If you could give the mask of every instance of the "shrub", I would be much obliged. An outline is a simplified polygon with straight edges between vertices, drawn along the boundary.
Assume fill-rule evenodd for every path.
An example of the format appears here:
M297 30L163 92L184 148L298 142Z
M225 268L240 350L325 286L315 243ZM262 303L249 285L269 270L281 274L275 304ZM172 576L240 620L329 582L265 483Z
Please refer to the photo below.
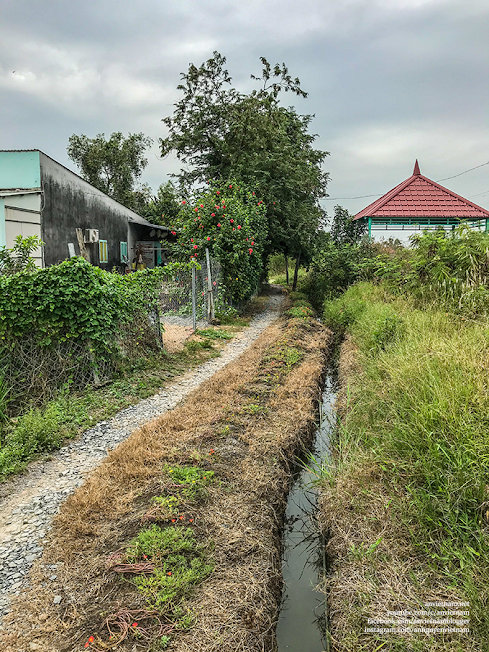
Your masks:
M173 254L179 260L187 262L191 260L205 260L205 249L209 248L209 253L221 264L223 282L233 301L239 303L249 298L256 292L263 268L262 258L267 236L266 208L262 201L256 198L253 193L232 180L217 184L197 193L187 201L183 202L180 214L173 225L179 241L171 247Z

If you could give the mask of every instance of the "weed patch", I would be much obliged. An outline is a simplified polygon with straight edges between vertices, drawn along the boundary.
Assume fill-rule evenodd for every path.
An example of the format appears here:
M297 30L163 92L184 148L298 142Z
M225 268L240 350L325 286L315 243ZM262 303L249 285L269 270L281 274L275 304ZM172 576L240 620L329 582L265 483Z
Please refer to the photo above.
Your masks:
M198 336L212 340L213 339L219 340L220 339L225 340L232 339L233 335L226 330L218 329L206 328L208 329L197 329L195 332Z

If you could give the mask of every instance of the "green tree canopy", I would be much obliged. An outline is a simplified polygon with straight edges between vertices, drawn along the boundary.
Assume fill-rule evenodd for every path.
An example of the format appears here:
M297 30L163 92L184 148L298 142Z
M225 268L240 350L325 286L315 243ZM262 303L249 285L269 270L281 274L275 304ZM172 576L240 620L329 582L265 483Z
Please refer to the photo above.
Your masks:
M154 224L159 224L170 227L176 220L181 210L181 205L179 201L179 196L177 190L172 182L169 181L165 184L161 184L158 189L156 195L152 196L142 209L140 214Z
M130 134L125 138L121 132L113 132L107 141L104 134L99 134L94 138L89 138L85 135L78 135L74 134L70 137L67 152L69 156L79 168L83 178L94 186L125 206L139 212L144 208L151 197L151 190L147 184L138 184L141 175L148 162L144 155L147 149L153 141L142 133Z
M231 85L232 80L225 68L226 58L214 51L214 56L197 68L192 63L178 88L184 96L175 105L173 115L162 120L168 129L168 137L160 139L161 153L165 155L173 151L186 166L177 176L182 184L191 185L211 180L237 178L254 190L267 206L268 240L265 256L276 250L295 255L307 245L311 235L303 236L303 230L318 231L323 215L318 200L326 194L328 174L322 171L321 166L328 153L312 147L317 136L307 132L313 116L298 114L293 107L286 108L280 105L281 92L290 92L301 97L308 97L301 88L299 79L291 77L285 64L272 66L265 58L261 58L262 72L260 77L251 76L260 86L246 95L241 93Z

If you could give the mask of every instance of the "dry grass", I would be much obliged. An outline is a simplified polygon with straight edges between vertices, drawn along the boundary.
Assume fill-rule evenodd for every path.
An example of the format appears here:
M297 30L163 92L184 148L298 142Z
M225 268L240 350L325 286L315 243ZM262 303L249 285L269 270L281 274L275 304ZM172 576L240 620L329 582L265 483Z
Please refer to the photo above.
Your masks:
M178 633L168 648L176 652L245 651L271 650L274 646L274 633L281 588L280 531L289 479L289 467L297 451L312 431L329 332L314 321L284 320L266 330L253 346L238 359L200 386L183 405L159 417L136 432L109 455L86 483L64 503L43 556L31 573L31 587L15 603L7 620L2 649L14 652L29 649L69 652L81 650L91 634L104 638L103 620L120 609L134 611L144 609L144 600L131 585L106 568L107 556L126 545L140 529L152 497L161 491L163 463L185 464L193 461L214 471L220 482L211 487L205 505L187 505L195 516L194 533L199 542L213 542L214 573L196 589L187 606L194 615L194 625L189 631ZM273 357L284 342L302 354L302 361L288 367ZM147 642L127 639L117 650L149 650ZM57 581L46 584L46 564L57 563ZM60 605L53 605L54 594L63 596Z

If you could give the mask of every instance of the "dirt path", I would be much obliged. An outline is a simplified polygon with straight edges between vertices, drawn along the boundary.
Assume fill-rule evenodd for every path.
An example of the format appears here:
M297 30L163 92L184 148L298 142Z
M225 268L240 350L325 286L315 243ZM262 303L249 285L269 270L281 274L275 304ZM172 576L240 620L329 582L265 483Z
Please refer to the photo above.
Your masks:
M281 598L282 580L281 542L284 509L292 467L298 453L309 442L314 430L321 381L330 333L313 318L296 318L287 311L268 327L234 361L196 385L184 401L137 429L97 465L83 484L63 502L47 534L42 554L29 573L29 582L12 602L0 635L0 649L10 652L79 652L87 648L99 651L146 652L169 648L174 652L258 652L275 649L275 626Z
M272 295L264 312L253 319L248 328L241 332L224 348L220 357L210 360L180 377L177 382L167 387L157 394L120 412L109 421L101 422L52 456L50 461L32 463L26 472L6 483L0 489L0 617L9 611L9 595L19 595L27 581L26 577L32 565L42 554L44 541L54 516L69 495L82 485L92 470L101 464L108 453L129 437L134 430L167 411L173 409L201 384L237 357L254 342L263 331L278 318L283 299L282 295ZM52 564L52 574L47 581L56 580L56 565Z

